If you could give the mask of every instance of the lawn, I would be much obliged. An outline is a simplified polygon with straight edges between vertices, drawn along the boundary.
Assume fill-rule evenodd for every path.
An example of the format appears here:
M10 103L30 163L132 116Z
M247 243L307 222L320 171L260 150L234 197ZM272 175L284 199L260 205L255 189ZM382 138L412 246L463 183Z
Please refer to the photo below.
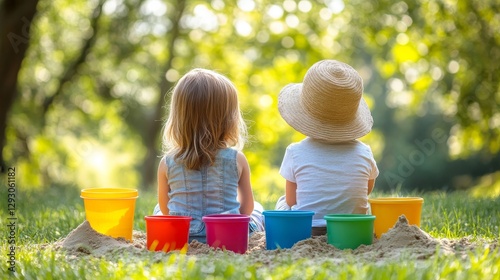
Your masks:
M44 191L18 191L16 195L16 208L13 213L8 212L7 202L8 194L6 188L0 191L2 201L0 210L3 240L1 248L1 271L2 278L6 277L22 279L287 279L500 279L500 251L498 244L500 217L500 197L490 197L476 198L465 192L420 194L424 199L421 228L434 238L465 239L474 244L470 250L457 254L439 254L439 249L435 255L425 259L417 259L409 255L402 255L400 259L380 263L361 261L353 255L340 261L326 258L320 260L304 258L291 258L290 255L277 253L271 266L247 257L226 252L202 257L185 255L178 252L168 254L148 252L140 254L122 252L118 254L97 257L90 255L76 258L50 245L63 238L85 220L83 202L77 189L55 187ZM145 231L145 223L143 217L150 214L156 201L154 192L141 192L136 206L134 230ZM13 233L8 229L9 221L15 221L15 229ZM262 201L268 209L273 205L273 201ZM14 251L8 243L12 240L16 241ZM375 193L374 196L387 196L387 194ZM17 220L8 220L14 216Z

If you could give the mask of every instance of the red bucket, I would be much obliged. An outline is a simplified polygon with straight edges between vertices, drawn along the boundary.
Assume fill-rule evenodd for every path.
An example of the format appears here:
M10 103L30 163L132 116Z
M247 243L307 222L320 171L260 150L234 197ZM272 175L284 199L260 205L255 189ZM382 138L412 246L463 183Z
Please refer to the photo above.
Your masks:
M180 216L159 215L155 216L145 216L147 237L147 249L151 251L162 251L166 252L185 249L187 251L189 236L189 229L192 218L188 216Z
M250 217L242 214L216 214L204 216L202 219L206 226L206 239L208 245L215 248L219 248L232 251L236 253L244 254L248 250L249 225Z

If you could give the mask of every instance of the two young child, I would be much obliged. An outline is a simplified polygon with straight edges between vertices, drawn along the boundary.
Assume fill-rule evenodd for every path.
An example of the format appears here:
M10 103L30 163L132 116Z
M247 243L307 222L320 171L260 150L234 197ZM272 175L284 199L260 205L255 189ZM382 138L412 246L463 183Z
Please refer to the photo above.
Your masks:
M322 216L333 213L366 213L368 208L368 195L372 190L378 170L370 148L357 139L370 132L373 122L369 109L362 97L363 89L362 79L356 71L347 64L333 60L324 60L315 64L308 70L303 83L286 85L279 94L279 111L284 120L297 131L307 136L304 140L288 146L279 172L286 180L286 194L276 203L276 209L308 210L316 212L313 218L313 235L326 234L326 224ZM226 77L213 71L202 69L193 69L179 80L172 93L169 116L165 125L163 142L165 151L158 168L158 203L154 210L154 214L191 216L190 238L205 242L205 228L201 219L204 215L224 213L238 213L251 215L250 231L264 231L262 206L254 201L250 180L250 169L245 156L241 151L246 133L246 127L240 112L236 88Z

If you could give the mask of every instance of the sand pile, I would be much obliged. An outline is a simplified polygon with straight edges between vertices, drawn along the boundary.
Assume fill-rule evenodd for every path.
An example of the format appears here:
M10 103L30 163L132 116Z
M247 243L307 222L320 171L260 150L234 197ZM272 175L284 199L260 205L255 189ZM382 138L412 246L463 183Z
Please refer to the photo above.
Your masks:
M382 235L380 239L374 239L373 245L362 245L354 250L349 249L341 250L327 243L327 237L323 236L310 238L299 242L289 249L266 250L265 233L261 232L250 235L248 250L244 256L249 260L272 266L278 258L305 258L317 261L326 259L340 262L347 258L355 258L361 261L383 262L389 260L398 260L402 257L407 257L413 259L427 259L437 253L452 254L472 249L476 246L466 238L454 241L434 238L416 226L410 225L405 217L401 216L393 228L386 233ZM134 231L132 243L124 239L116 239L101 234L92 229L87 221L86 221L75 229L65 238L55 244L57 248L65 250L69 256L78 257L87 255L116 257L116 252L125 252L150 258L152 254L155 259L166 257L171 253L155 252L149 252L146 248L146 232ZM189 243L187 255L196 256L223 254L235 254L229 251L225 252L196 241ZM497 243L490 245L495 247Z
M440 253L448 254L456 252L448 243L447 241L436 239L415 225L409 225L408 221L403 214L389 231L382 235L380 239L374 239L374 243L368 246L362 245L352 252L357 255L363 255L367 258L371 258L375 261L382 259L397 259L403 256L408 256L415 259L426 259L435 254L438 249Z
M65 248L70 254L77 255L86 255L90 254L100 256L107 254L118 249L142 249L141 247L124 239L116 239L99 233L92 229L88 221L85 221L75 229L68 234L64 239L56 243L56 248ZM138 236L137 242L141 242L141 238Z

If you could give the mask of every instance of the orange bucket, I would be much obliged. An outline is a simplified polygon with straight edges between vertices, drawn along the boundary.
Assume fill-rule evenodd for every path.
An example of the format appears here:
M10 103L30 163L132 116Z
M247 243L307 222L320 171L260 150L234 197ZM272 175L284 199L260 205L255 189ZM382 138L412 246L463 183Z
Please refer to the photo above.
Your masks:
M372 198L368 199L371 206L371 214L377 217L374 222L374 231L377 238L379 238L395 225L401 215L405 215L410 225L415 225L420 227L422 205L424 201L422 197L387 197L385 198Z
M134 219L135 203L139 193L136 189L116 188L91 188L81 190L81 199L83 197L86 216L86 218L92 228L98 232L116 238L122 237L128 240L132 240L133 223Z
M175 250L186 250L187 252L189 237L189 230L192 217L186 216L156 215L158 216L145 216L147 237L147 249L151 251L160 251L167 252Z

